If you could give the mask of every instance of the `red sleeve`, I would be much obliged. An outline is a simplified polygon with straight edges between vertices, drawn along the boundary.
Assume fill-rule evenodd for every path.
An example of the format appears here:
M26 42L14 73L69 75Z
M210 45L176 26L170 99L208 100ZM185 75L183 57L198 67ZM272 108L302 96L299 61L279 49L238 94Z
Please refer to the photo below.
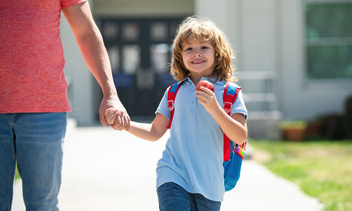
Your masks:
M61 7L69 7L80 3L87 2L87 0L61 0Z

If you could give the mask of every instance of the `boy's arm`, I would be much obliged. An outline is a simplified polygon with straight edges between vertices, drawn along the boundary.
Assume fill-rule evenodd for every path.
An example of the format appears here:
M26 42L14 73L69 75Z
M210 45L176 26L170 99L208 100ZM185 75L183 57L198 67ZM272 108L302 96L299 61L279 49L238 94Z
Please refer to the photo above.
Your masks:
M151 124L145 123L140 123L132 121L130 121L130 127L125 129L128 131L128 132L140 138L151 141L156 141L162 137L165 133L169 124L169 119L167 118L163 115L159 113L158 113L154 120ZM105 117L107 121L109 124L113 124L116 120L118 115L118 111L115 109L110 108L105 110Z
M245 142L247 138L247 129L246 120L244 115L240 113L236 113L231 116L231 117L222 109L218 103L217 102L218 107L208 111L219 125L222 130L227 136L229 138L233 141L238 144L241 144Z
M132 121L131 122L130 127L127 131L132 134L142 139L143 139L151 141L156 141L160 139L165 133L167 131L167 127L169 124L169 120L165 116L161 114L157 114L157 115L154 120L151 124L145 123L140 123Z
M244 115L240 113L236 113L232 115L232 117L226 114L225 110L222 114L222 112L218 114L213 115L214 118L217 122L225 134L233 141L238 144L241 144L245 142L247 138L247 128L246 121Z

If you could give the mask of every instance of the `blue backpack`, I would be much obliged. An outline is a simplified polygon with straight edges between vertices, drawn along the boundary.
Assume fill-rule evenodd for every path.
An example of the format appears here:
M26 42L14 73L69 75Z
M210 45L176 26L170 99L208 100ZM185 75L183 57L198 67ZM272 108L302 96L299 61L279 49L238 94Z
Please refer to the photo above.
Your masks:
M223 164L224 168L224 181L225 191L229 191L233 189L236 185L240 177L241 168L243 159L243 151L246 147L246 142L240 146L232 141L224 134L224 160ZM230 115L232 105L236 100L241 87L237 86L233 83L227 82L224 91L223 99L224 101L224 109L227 114ZM170 123L168 127L170 130L174 114L174 103L178 90L181 86L184 81L172 84L169 88L168 93L168 107L171 113Z

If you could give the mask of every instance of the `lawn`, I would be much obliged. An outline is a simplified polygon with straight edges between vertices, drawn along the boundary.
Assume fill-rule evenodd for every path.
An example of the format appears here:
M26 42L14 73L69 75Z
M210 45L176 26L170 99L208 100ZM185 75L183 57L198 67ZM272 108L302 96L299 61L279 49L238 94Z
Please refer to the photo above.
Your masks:
M266 141L256 140L250 142L254 149L253 155L253 159L263 164L274 173L287 179L299 185L306 194L318 198L325 206L325 210L330 211L352 211L352 205L352 141L333 142L325 141L303 142Z
M17 167L16 166L15 176L15 180L19 179L20 177Z

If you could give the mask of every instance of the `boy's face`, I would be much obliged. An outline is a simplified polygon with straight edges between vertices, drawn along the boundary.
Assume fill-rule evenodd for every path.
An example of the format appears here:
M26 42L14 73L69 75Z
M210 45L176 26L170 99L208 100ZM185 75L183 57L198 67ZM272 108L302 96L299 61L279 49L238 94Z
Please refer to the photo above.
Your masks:
M182 52L182 56L183 62L185 66L190 72L191 76L193 75L191 74L197 75L201 77L207 77L212 75L215 65L215 50L213 46L208 41L204 40L189 39L185 45L183 47Z

